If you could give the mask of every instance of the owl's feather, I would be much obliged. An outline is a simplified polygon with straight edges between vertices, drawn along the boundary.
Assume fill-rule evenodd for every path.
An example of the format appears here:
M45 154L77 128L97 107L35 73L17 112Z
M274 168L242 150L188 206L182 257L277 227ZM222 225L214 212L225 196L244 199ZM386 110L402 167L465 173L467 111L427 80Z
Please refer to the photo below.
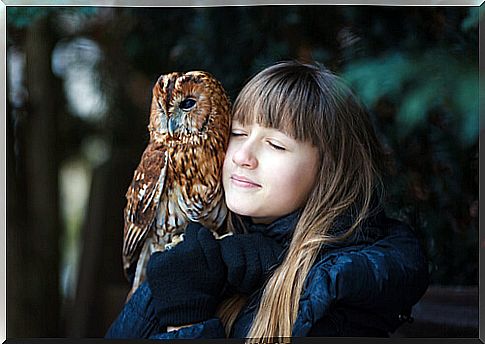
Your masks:
M127 201L127 205L125 209L125 220L123 249L124 267L127 270L134 260L134 254L137 250L142 242L146 237L156 217L161 195L163 191L166 176L168 157L167 150L162 146L154 144L149 144L143 154L139 165L135 171L131 184L126 194Z

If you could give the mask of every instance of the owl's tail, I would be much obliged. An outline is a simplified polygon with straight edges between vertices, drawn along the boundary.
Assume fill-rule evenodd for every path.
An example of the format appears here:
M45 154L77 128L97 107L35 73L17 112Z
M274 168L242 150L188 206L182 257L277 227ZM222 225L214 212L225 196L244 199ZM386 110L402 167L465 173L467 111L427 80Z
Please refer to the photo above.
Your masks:
M148 237L145 241L140 253L137 263L135 274L133 281L132 287L126 298L125 303L129 300L138 287L142 284L145 279L146 269L147 264L151 254L155 251L153 243L153 238Z

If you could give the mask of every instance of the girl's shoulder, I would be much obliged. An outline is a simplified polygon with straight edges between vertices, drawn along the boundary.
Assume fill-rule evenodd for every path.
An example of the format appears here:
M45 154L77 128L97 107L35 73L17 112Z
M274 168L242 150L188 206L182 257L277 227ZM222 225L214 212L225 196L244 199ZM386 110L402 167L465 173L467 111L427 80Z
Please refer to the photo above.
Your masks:
M367 237L339 247L323 248L318 258L310 270L306 279L300 302L303 319L305 314L312 314L313 320L322 318L334 304L347 305L353 308L370 310L374 313L381 314L384 319L394 319L388 330L391 331L399 324L400 314L407 314L424 293L429 283L428 265L426 256L417 237L410 226L401 221L385 218L379 225L379 236L373 240Z
M343 241L322 246L320 253L314 265L314 266L324 264L328 261L335 262L336 257L361 252L362 254L380 252L384 254L392 252L404 252L408 250L422 250L421 245L414 229L405 222L395 219L387 217L383 211L381 211L369 221L364 222L363 226L353 233L350 237Z
M309 295L332 294L335 300L359 300L371 297L364 302L372 302L372 296L377 299L384 290L390 288L395 290L394 294L401 294L404 300L410 298L410 302L417 301L428 285L428 261L424 250L413 229L407 224L399 220L383 217L379 222L373 224L378 235L374 236L369 235L351 239L347 244L331 247L324 247L310 270L305 285L305 294ZM403 286L409 286L408 294Z

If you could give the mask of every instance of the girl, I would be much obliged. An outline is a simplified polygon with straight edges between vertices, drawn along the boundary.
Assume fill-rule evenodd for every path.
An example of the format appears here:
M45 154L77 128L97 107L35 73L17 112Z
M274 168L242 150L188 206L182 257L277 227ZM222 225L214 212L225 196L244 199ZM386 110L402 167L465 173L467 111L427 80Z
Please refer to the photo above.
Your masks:
M387 336L410 317L411 308L424 293L428 285L427 261L418 241L409 225L387 218L382 209L382 187L383 155L368 116L355 97L339 78L320 66L291 61L277 64L260 72L245 85L234 103L232 133L224 164L223 175L226 202L230 212L227 223L234 235L217 241L207 229L195 223L188 227L184 241L171 250L153 254L148 265L147 280L132 297L107 333L107 337L167 339L178 338L213 338L224 337L251 338L259 342L283 337L308 336Z

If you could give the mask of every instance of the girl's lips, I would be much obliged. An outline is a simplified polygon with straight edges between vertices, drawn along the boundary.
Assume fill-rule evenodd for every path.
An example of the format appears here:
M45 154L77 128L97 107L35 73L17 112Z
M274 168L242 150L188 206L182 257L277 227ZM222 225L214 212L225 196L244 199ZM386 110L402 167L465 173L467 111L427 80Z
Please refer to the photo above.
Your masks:
M232 183L238 186L246 188L259 188L262 186L258 184L245 177L232 174L230 180L231 178Z

